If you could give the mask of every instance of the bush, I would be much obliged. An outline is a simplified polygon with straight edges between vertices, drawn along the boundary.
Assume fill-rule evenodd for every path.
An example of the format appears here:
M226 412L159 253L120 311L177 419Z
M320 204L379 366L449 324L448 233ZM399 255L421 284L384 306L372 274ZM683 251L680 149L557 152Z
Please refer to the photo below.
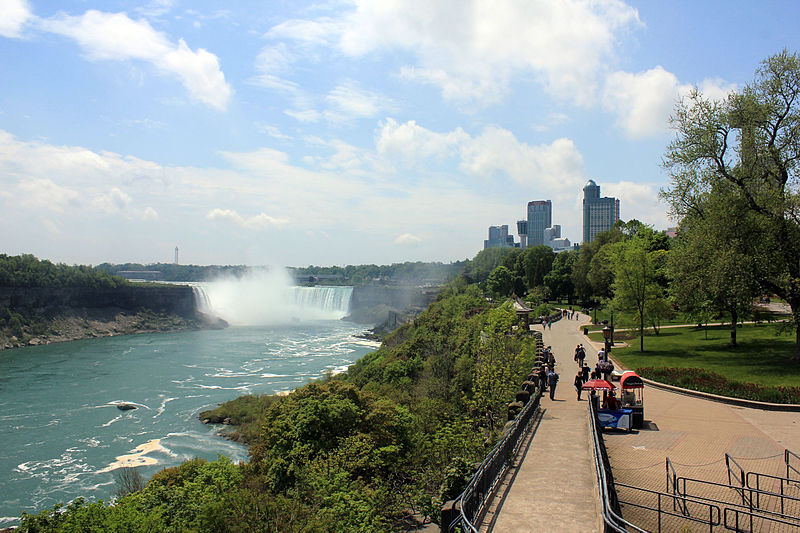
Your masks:
M643 367L636 370L639 375L663 383L689 389L718 395L763 402L787 404L800 404L800 387L768 387L750 383L745 383L728 380L725 376L697 368L689 368Z

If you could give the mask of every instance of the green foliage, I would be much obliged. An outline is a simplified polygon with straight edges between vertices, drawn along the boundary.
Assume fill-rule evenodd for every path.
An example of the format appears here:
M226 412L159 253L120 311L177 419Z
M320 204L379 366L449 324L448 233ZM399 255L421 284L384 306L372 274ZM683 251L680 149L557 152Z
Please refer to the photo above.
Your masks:
M800 387L766 387L751 383L746 383L728 380L725 376L699 368L663 368L643 367L645 368L637 368L637 373L642 376L662 383L723 396L773 403L800 404Z
M116 276L111 276L107 272L87 266L70 266L63 264L54 264L46 260L38 260L35 256L28 254L16 256L9 256L5 254L0 254L0 287L73 287L114 288L124 285L127 281Z
M475 467L505 421L505 406L533 363L535 346L531 338L518 332L516 315L509 302L492 308L478 286L459 277L447 285L431 305L413 321L389 335L380 349L363 357L344 374L304 386L285 397L246 396L200 415L216 422L225 418L259 429L249 433L251 462L238 466L223 458L210 462L196 459L156 473L144 489L120 497L114 504L76 502L64 514L59 509L23 517L24 531L387 531L395 527L397 518L414 512L436 516L443 499L459 493Z
M678 217L705 216L707 200L717 198L740 205L743 217L752 217L759 230L752 243L757 250L754 260L760 262L759 278L762 285L788 302L791 306L796 333L795 362L800 362L800 248L800 223L797 216L800 193L796 187L800 157L800 56L785 50L762 61L753 82L721 101L706 99L697 89L677 106L672 120L677 134L665 154L664 163L671 177L671 186L661 193ZM763 256L767 261L759 261L757 256Z
M230 419L230 423L236 430L225 435L230 438L247 443L253 442L260 430L260 423L269 406L278 398L271 395L245 395L223 403L214 409L201 412L198 417L202 420L207 420L211 423L221 423L226 419Z
M557 300L566 299L571 303L575 292L575 288L573 278L573 270L578 258L578 252L573 250L567 250L556 255L551 269L543 278L543 283L549 288L551 297Z
M540 245L532 247L526 248L519 256L517 263L521 268L525 283L529 290L544 284L544 278L551 270L555 257L553 250L545 245Z
M614 271L614 297L613 304L616 309L633 311L639 326L640 342L640 351L644 351L644 331L645 323L649 318L658 320L665 309L665 299L662 287L657 282L660 269L664 265L663 250L649 251L648 241L638 236L628 241L623 241L606 248L609 252Z
M508 297L511 293L513 289L513 276L510 270L504 266L501 265L494 269L487 280L486 283L487 292L497 297Z

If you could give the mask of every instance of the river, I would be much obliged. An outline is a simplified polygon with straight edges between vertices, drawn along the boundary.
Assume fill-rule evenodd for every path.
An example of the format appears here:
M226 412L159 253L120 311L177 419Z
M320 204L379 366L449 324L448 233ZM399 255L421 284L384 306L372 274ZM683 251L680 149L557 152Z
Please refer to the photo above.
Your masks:
M0 527L16 524L21 511L34 512L79 497L109 500L115 489L113 471L118 466L137 466L144 477L193 457L215 459L219 453L238 461L247 459L247 448L215 435L220 428L200 423L197 413L240 395L289 391L330 371L341 371L376 346L353 336L365 328L339 319L347 312L351 288L276 288L259 283L227 283L206 285L199 293L201 306L207 311L216 311L233 326L218 330L111 337L0 351L0 504ZM122 412L115 405L128 401L139 408ZM242 306L234 306L236 298L242 298Z

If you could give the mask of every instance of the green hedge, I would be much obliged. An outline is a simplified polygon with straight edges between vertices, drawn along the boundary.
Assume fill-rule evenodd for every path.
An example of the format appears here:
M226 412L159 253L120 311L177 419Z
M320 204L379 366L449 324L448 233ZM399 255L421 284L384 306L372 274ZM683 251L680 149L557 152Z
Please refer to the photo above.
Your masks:
M771 403L792 404L800 404L800 387L787 387L781 386L775 387L763 386L752 383L746 383L729 380L724 376L698 368L687 368L643 367L636 370L639 375L659 382L688 389L724 396Z

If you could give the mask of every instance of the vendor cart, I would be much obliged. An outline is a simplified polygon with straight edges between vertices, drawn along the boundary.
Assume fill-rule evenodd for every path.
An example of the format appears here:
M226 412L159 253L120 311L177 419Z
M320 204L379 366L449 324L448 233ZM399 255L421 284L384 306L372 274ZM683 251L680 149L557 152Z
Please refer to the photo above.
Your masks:
M632 428L641 429L644 425L644 405L643 398L644 384L640 376L632 371L625 371L620 378L621 398L621 403L623 408L632 410Z

